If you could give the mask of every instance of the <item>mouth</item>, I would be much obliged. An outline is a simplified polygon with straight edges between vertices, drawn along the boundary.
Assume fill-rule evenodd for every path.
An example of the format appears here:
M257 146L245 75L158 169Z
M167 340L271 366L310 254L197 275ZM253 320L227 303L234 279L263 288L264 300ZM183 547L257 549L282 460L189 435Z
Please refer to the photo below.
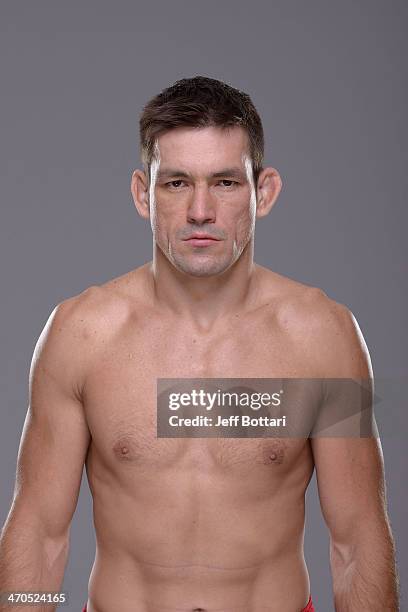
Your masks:
M184 241L193 246L203 247L212 245L217 243L219 240L209 235L203 234L194 234L194 235Z

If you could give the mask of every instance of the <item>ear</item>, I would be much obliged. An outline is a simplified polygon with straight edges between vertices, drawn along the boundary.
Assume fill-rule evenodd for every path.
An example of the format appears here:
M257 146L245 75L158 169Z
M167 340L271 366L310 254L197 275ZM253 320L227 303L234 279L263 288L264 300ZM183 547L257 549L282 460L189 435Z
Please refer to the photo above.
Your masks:
M271 167L267 167L260 172L257 185L257 206L256 217L259 218L266 216L270 211L280 192L282 187L282 180L277 170Z
M135 170L132 175L131 184L131 191L136 208L141 217L145 219L150 219L149 197L148 182L145 172L139 170Z

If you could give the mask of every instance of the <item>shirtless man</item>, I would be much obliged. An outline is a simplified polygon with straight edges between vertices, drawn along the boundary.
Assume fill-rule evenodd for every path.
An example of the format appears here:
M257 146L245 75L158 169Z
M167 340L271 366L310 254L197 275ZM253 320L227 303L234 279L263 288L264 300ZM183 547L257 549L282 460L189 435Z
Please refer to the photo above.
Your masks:
M304 437L291 439L157 438L156 383L158 378L372 378L369 354L354 316L344 305L334 302L321 290L292 280L253 263L255 220L268 214L281 189L281 178L274 167L262 167L263 137L261 122L249 96L217 80L199 77L182 80L147 103L141 118L141 143L144 171L135 170L130 187L138 213L152 225L154 260L117 278L59 303L50 315L34 351L29 383L30 403L20 445L14 499L2 533L0 564L0 591L59 591L68 555L70 524L77 502L84 462L92 494L97 548L89 585L88 612L296 612L313 609L303 547L305 492L316 467L322 512L330 533L334 601L336 612L398 611L394 545L387 514L381 445L377 438Z

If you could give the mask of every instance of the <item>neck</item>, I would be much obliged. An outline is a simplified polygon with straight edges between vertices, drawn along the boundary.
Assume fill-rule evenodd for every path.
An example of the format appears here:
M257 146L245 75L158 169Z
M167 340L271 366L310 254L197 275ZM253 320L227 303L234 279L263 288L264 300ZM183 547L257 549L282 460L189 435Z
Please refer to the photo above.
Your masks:
M257 267L253 260L253 240L250 240L238 260L228 269L221 274L208 277L196 277L180 271L171 264L158 247L154 244L154 257L149 268L149 273L155 300L159 307L168 310L189 320L197 327L204 329L209 329L220 319L243 310L247 302L255 283Z

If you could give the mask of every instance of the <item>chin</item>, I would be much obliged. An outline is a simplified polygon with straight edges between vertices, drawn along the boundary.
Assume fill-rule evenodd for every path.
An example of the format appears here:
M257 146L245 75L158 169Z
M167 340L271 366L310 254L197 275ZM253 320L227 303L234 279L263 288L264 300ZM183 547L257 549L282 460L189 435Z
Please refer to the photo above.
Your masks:
M228 262L216 260L217 261L206 259L208 260L196 261L188 261L184 259L180 259L176 258L171 261L175 268L181 272L190 276L199 277L208 277L220 275L224 272L231 266L232 262L228 261Z

